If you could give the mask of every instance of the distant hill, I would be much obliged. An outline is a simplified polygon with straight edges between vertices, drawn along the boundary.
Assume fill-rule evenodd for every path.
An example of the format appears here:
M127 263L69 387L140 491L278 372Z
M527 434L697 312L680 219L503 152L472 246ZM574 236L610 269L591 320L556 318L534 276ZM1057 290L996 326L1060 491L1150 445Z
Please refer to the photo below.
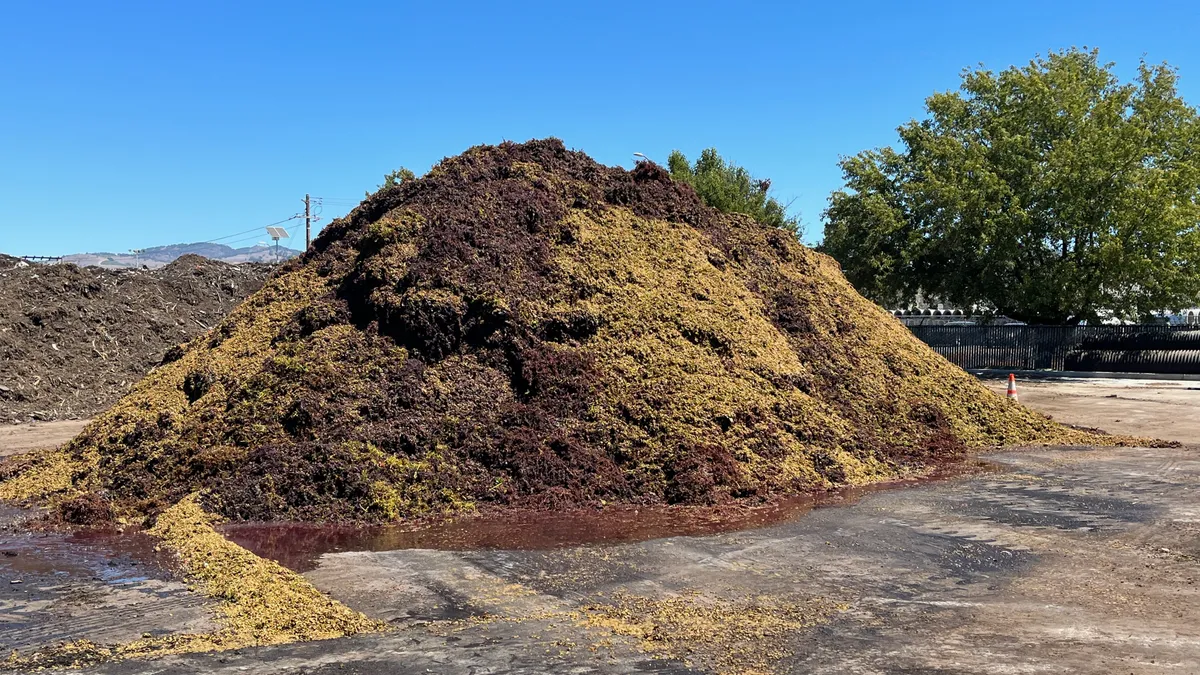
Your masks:
M232 264L247 262L276 262L276 248L268 245L235 248L222 244L202 243L177 244L143 249L140 254L99 252L95 253L82 253L63 256L63 261L74 263L80 266L96 266L108 268L134 267L143 265L152 269L163 266L186 254L192 254ZM302 251L280 246L278 250L279 260L286 260L299 255Z

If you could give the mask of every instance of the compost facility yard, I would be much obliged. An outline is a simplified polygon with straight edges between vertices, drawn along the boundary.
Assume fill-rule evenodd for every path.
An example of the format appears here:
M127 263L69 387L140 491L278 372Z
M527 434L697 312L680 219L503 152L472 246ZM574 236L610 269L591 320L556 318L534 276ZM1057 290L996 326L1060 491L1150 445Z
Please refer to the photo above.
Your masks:
M574 536L550 522L551 541L510 538L520 549L506 549L482 527L428 538L381 534L345 538L330 530L230 533L263 552L303 551L284 558L320 590L388 625L386 631L333 640L99 664L90 673L322 673L937 672L1194 672L1200 668L1200 501L1200 461L1188 448L1041 448L986 455L990 466L974 474L838 496L818 509L799 503L732 524L749 528L717 533L721 523L667 522L637 534L651 539L552 546ZM96 538L6 533L0 565L0 642L23 651L79 638L116 644L152 635L208 629L211 604L154 562L153 552ZM1127 433L1149 432L1187 442L1195 439L1194 412L1200 401L1194 382L1119 383L1114 391L1101 381L1022 384L1029 406L1051 400L1059 417ZM37 445L38 425L6 428L0 444ZM605 538L613 529L591 520L574 538ZM672 531L712 531L702 536L669 536ZM1092 417L1096 405L1104 405L1111 417ZM345 546L368 549L320 553Z
M1069 672L1197 667L1195 463L1179 442L1195 438L1177 424L1194 405L1141 401L1136 436L1117 417L1062 416L1072 427L998 396L921 343L895 319L854 291L834 262L777 228L712 209L659 166L606 167L550 139L473 148L416 179L375 193L206 332L165 353L155 368L71 439L69 422L0 431L0 518L5 525L0 598L8 669L92 668L102 672L636 672L988 672L1056 668Z

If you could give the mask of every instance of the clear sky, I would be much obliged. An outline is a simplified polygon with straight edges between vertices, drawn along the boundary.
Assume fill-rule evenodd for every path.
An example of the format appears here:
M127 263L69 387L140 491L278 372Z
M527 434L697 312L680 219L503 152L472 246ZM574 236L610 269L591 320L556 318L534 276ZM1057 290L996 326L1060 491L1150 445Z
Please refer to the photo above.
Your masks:
M0 252L25 255L104 251L213 239L276 222L298 212L304 192L328 198L323 217L341 215L388 171L404 164L420 173L439 160L477 144L555 135L606 164L631 165L636 151L663 162L674 147L693 157L708 145L762 177L772 178L774 194L800 214L809 242L820 239L820 215L830 192L840 186L839 156L895 142L895 126L923 112L923 99L934 91L957 88L960 70L982 63L994 69L1025 63L1037 54L1072 46L1098 47L1126 78L1143 58L1177 66L1185 99L1200 105L1200 2L824 2L820 3L588 2L505 3L397 2L35 2L0 0ZM252 233L227 240L244 246L266 237Z

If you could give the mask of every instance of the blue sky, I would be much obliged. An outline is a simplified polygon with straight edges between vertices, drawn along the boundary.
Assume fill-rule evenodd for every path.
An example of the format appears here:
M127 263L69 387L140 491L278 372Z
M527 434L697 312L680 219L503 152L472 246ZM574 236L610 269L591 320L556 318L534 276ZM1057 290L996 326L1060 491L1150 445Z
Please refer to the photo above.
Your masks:
M693 156L709 145L773 183L774 194L801 215L810 242L820 238L820 215L830 192L840 186L839 157L895 141L895 126L922 113L923 99L934 91L956 88L960 71L981 62L994 69L1025 63L1036 54L1072 46L1096 47L1128 77L1143 54L1150 62L1168 61L1180 70L1183 96L1200 105L1200 10L1194 2L799 3L549 2L545 3L71 2L41 3L3 0L0 14L0 253L52 255L208 240L266 225L299 211L304 193L327 197L323 225L400 164L419 171L472 145L555 135L606 164L630 165L637 151L663 162L673 147ZM226 240L250 245L263 237L252 233Z

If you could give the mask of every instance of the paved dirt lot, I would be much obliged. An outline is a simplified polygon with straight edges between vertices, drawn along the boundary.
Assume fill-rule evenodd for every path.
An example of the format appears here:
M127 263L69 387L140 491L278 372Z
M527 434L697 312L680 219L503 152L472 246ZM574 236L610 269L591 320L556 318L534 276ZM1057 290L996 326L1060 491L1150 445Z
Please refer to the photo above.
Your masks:
M64 420L60 421L37 422L15 425L0 425L0 457L21 453L32 449L57 446L69 440L79 433L86 424L88 420Z
M1018 380L1018 394L1022 403L1067 423L1103 429L1110 432L1175 440L1185 443L1200 444L1200 381L1165 380L1108 379L1038 380ZM1006 391L1007 380L989 379L984 383L1001 395Z
M340 640L110 664L93 669L103 673L678 673L713 672L882 673L1200 673L1200 458L1193 449L1055 449L1008 450L986 458L996 465L987 472L896 489L868 491L763 528L695 537L676 536L629 543L571 546L548 550L457 550L409 549L326 553L305 574L319 589L394 626L391 632ZM114 601L108 581L71 574L32 577L12 566L22 556L0 558L0 643L30 644L83 636L116 639L156 621L175 630L196 630L205 609L148 574L122 598L136 608L118 622L100 620L112 608L87 612L88 602L56 590L77 583ZM1083 386L1023 385L1022 400L1072 423L1194 442L1200 392L1183 385L1109 390L1092 381ZM794 612L822 619L805 629L771 622L772 616ZM24 575L20 593L8 581Z

